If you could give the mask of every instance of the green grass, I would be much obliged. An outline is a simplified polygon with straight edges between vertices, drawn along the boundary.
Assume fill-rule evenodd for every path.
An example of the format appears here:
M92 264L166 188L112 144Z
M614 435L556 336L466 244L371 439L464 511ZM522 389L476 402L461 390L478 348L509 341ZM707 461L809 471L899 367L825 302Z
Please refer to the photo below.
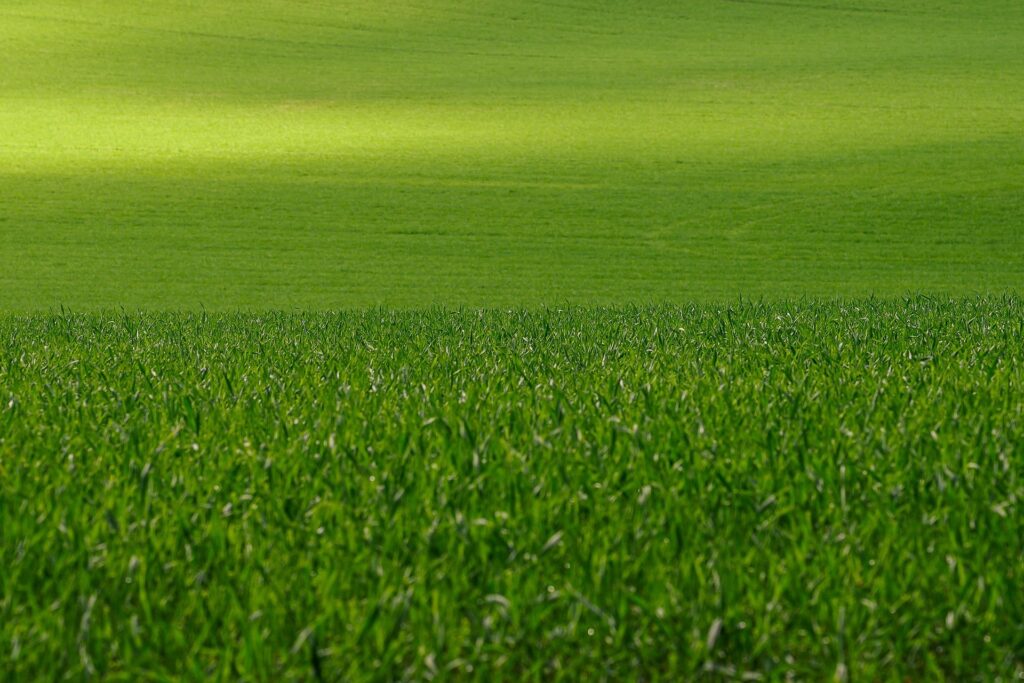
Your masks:
M1024 671L1024 517L1019 510L1024 492L1024 300L915 298L906 300L495 311L221 314L81 314L0 317L0 660L13 680L80 678L91 672L106 680L232 679L255 680L477 678L487 680L693 679L1012 680Z
M516 0L270 1L7 0L0 7L0 676L16 680L828 680L1007 680L1024 677L1024 300L1024 5L1018 0Z
M7 0L0 16L0 309L26 311L114 307L209 310L389 306L728 301L740 295L765 297L996 293L1018 290L1024 276L1024 6L1017 0L813 0L716 0L623 2L287 1L242 2Z

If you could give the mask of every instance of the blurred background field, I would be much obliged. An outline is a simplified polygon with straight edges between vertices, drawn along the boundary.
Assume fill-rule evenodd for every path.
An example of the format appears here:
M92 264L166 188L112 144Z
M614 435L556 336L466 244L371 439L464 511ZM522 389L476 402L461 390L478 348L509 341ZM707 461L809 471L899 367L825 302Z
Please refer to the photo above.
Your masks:
M524 305L879 294L1001 292L1018 287L1024 274L1024 8L1017 2L773 2L706 0L690 2L345 2L45 2L5 2L0 20L0 307L21 311L55 308L330 308L375 305Z

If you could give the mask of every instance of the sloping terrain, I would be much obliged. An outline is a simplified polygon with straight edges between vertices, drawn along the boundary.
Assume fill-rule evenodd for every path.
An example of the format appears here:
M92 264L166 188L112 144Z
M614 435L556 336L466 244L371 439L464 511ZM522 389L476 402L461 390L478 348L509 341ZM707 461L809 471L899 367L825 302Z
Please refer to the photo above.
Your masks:
M23 310L69 307L227 308L538 304L556 302L686 301L761 296L995 292L1016 288L1024 277L1024 6L1012 1L957 2L696 0L692 2L445 2L76 2L15 0L0 11L0 307Z

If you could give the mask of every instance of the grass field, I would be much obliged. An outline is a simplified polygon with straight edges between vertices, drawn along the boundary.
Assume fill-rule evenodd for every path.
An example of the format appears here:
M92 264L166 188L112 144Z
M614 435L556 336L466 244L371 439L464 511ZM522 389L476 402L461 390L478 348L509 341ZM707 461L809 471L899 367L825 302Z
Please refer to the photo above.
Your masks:
M907 301L483 312L453 311L280 314L54 315L0 319L0 656L16 681L96 673L106 679L365 680L476 678L488 680L692 679L753 680L1013 680L1024 672L1024 519L1019 510L1024 493L1024 301L914 299Z
M1024 62L1024 4L1019 0L474 0L209 0L4 0L0 5L0 680L472 680L1007 681L1024 679Z
M1000 293L1017 288L1024 277L1024 6L1017 0L790 0L522 2L424 0L320 2L6 0L0 17L0 308L20 311L117 307L154 309L331 308L386 304L394 306L734 301L738 297Z

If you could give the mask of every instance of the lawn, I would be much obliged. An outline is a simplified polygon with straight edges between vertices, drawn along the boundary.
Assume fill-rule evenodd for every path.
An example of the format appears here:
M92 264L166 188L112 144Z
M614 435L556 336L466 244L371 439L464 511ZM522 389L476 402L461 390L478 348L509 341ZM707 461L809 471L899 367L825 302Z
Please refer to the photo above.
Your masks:
M0 19L0 308L19 312L114 307L199 310L349 308L383 304L400 307L735 301L737 297L1002 293L1016 289L1024 277L1024 7L1016 0L972 2L867 0L643 2L366 2L122 2L6 1Z

